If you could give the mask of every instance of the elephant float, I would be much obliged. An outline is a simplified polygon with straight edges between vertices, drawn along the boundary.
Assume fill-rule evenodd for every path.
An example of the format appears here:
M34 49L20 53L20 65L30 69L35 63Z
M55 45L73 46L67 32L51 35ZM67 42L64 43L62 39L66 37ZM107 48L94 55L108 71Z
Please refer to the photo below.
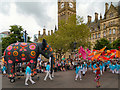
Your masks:
M4 54L4 59L7 65L7 69L8 77L10 80L10 82L14 82L15 80L16 73L15 72L15 63L29 62L30 64L32 75L33 76L37 74L36 70L37 60L37 59L40 53L41 54L46 58L49 59L51 56L51 73L55 64L55 57L53 53L53 51L51 47L51 46L48 45L45 39L43 39L42 43L30 43L20 42L14 43L10 45L5 49Z

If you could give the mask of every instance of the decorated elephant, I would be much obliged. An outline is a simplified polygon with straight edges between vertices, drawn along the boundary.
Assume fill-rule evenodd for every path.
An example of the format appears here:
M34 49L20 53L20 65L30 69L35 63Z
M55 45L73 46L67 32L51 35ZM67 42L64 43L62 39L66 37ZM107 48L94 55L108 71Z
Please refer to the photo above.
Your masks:
M55 56L53 55L53 51L51 47L51 46L48 45L45 39L43 39L42 43L29 43L19 42L9 45L4 52L4 58L7 65L7 69L8 77L9 79L14 81L16 79L14 79L16 74L15 71L15 63L30 62L30 64L32 75L33 76L37 74L36 70L37 60L37 59L40 53L41 54L46 58L49 59L51 56L51 72L53 68L55 63Z

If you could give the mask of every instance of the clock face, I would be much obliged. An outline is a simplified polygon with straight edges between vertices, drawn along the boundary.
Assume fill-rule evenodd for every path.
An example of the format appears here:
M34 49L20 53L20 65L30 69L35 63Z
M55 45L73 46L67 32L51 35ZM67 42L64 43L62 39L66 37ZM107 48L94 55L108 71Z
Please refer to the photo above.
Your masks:
M64 7L64 3L62 3L61 6L62 9Z
M72 8L73 8L73 4L71 3L69 3L69 7Z

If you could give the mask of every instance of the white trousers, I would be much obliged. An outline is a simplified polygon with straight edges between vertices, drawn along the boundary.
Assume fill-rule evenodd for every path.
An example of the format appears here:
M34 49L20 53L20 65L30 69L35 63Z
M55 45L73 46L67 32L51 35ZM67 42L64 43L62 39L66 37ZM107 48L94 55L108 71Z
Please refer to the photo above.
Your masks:
M27 81L30 80L32 84L35 83L32 79L30 74L27 74L26 77L25 84L27 84Z
M6 71L4 69L3 74L6 74Z
M102 70L100 70L101 76L102 74Z
M77 75L76 73L76 80L78 77L78 75L81 80L81 71L79 71Z
M46 75L44 79L45 81L47 78L49 74L49 78L52 80L51 76L50 71L46 71Z
M86 70L86 68L84 66L82 72L83 70L83 74L85 74Z
M105 68L104 66L103 69L103 73L105 69Z

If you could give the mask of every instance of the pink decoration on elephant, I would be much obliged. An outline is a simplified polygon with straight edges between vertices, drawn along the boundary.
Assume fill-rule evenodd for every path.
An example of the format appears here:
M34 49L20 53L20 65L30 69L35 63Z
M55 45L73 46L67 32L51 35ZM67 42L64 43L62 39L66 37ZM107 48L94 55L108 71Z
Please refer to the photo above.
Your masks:
M8 46L7 49L9 52L12 48L12 46Z
M14 62L12 60L8 60L8 64L9 62L10 64Z
M30 63L33 63L33 60L30 60Z
M31 45L28 47L32 50L33 50L37 47L35 45Z

